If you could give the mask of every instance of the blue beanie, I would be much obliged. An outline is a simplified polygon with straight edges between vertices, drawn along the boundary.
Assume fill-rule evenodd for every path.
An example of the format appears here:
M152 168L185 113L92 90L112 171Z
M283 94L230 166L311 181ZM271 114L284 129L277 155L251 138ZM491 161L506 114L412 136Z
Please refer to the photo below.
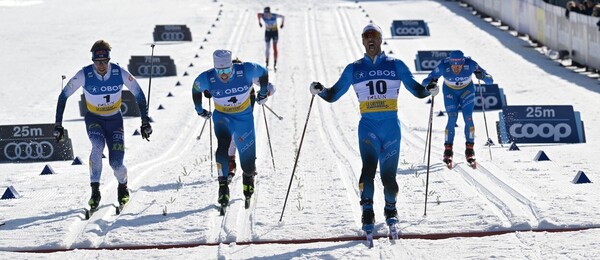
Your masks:
M465 60L463 52L459 50L453 50L455 51L451 51L449 55L449 58L451 65L463 65Z

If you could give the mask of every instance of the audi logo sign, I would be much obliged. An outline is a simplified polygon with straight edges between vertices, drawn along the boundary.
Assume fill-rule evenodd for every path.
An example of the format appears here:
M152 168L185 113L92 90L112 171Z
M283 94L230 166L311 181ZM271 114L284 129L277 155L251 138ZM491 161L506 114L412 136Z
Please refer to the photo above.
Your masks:
M65 135L63 141L57 143L53 135L54 124L32 124L30 125L12 125L0 126L0 163L13 163L34 162L45 161L68 160L73 160L73 152L71 140L68 136L68 132L65 128Z
M123 116L139 117L141 114L134 95L128 90L123 90L122 93L121 112ZM80 114L83 118L88 111L84 94L81 95L81 99L79 102L79 106Z
M429 29L426 23L422 20L393 20L391 28L391 32L392 36L398 36L402 37L409 36L429 36Z
M500 113L499 120L497 123L498 133L498 138L500 143L508 143L513 142L520 143L585 143L585 134L581 117L579 112L573 110L571 105L547 106L529 105L531 106L505 106Z
M156 77L177 76L176 67L173 60L168 56L132 56L129 62L128 69L130 73L134 76L139 77L151 77L149 76Z
M416 71L431 71L435 69L440 62L444 59L449 56L450 50L430 50L428 51L418 51L415 60L415 65Z
M155 42L164 41L192 41L191 30L185 25L156 25L154 29L153 36Z

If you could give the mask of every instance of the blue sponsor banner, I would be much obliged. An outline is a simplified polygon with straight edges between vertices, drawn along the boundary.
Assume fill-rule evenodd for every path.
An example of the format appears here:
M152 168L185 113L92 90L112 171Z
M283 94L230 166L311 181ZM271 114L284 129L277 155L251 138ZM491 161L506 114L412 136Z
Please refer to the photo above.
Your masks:
M429 36L429 29L426 23L422 20L394 20L392 23L391 32L392 36Z
M506 104L506 98L504 94L503 89L499 88L497 84L485 84L477 85L476 83L475 88L476 90L474 103L475 101L474 111L482 111L485 104L485 111L492 110L498 110L503 108Z
M579 112L574 111L573 107L569 105L555 106L533 106L505 106L499 114L498 131L498 139L500 143L508 143L512 142L521 143L585 143L585 133Z
M416 71L431 71L435 69L443 59L447 58L451 50L432 50L430 51L418 51L416 57L415 61L415 65Z

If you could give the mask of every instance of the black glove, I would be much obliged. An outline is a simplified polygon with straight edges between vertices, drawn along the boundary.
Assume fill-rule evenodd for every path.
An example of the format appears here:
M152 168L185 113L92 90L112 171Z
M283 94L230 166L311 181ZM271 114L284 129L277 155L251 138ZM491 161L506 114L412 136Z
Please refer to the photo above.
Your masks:
M316 95L322 93L324 90L324 86L319 82L312 82L309 87L309 89L312 95Z
M148 142L149 140L149 138L153 131L151 126L149 122L149 118L143 118L142 120L142 124L140 128L141 132L142 138L147 140Z
M64 137L64 128L60 125L55 125L53 132L53 134L56 139L57 143L61 141Z
M437 87L438 78L437 80L437 78L433 78L426 87L427 90L430 90L436 87Z
M212 115L212 113L211 112L206 110L207 109L202 109L204 110L200 113L198 113L198 115L206 119L209 119Z
M437 79L435 78L433 78L426 87L426 89L430 92L432 96L436 96L439 92L439 88L437 84Z
M483 75L482 71L476 70L475 69L474 73L477 79L481 80L482 78L483 80Z
M259 22L259 27L263 28L262 27L262 23Z
M205 90L203 93L205 98L210 98L208 99L212 98L212 96L208 90Z
M263 105L267 100L268 96L266 95L261 95L260 92L257 96L256 101L259 105Z

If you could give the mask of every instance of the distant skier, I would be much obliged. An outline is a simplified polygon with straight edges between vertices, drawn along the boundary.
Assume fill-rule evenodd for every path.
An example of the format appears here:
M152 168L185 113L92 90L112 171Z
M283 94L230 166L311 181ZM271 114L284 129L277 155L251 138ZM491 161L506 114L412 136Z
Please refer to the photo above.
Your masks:
M192 95L197 113L202 117L208 119L213 117L214 129L218 144L215 154L217 165L219 188L218 202L222 205L222 212L229 202L229 193L228 180L229 170L228 151L233 135L237 146L240 147L240 162L243 173L243 186L246 208L248 208L250 199L254 191L254 177L256 173L256 153L254 119L252 112L251 95L253 79L258 78L261 86L255 101L260 105L264 104L268 98L268 71L263 67L255 63L245 62L233 65L231 52L227 50L216 50L213 54L214 68L204 71L195 79L192 91ZM203 108L202 103L202 95L207 90L214 101L215 106L214 113Z
M458 117L458 110L460 105L465 123L464 131L466 142L465 154L468 163L473 167L475 166L475 154L473 149L475 128L472 116L476 91L471 77L473 73L478 80L482 80L487 84L493 84L493 78L476 62L469 57L465 57L462 51L456 50L450 52L449 56L440 62L438 66L422 81L422 85L437 85L437 81L440 77L444 77L443 88L444 103L448 116L447 124L445 129L444 156L443 161L447 164L449 168L452 168L453 146L453 142L455 134L455 128Z
M337 82L330 88L325 88L320 82L313 82L310 86L311 94L319 96L329 102L335 102L349 90L350 85L353 85L360 104L361 119L358 126L359 147L363 166L359 181L359 188L361 192L362 220L362 229L366 232L368 238L374 229L374 213L373 208L374 180L378 163L380 163L381 178L384 188L384 197L385 201L384 214L391 231L398 221L396 203L398 188L396 180L396 174L399 160L401 136L397 99L402 82L411 94L419 98L427 97L438 89L434 89L430 92L415 80L408 67L400 60L388 56L381 50L382 38L382 30L376 24L369 24L362 30L362 43L365 49L364 57L346 66Z
M99 188L102 169L102 159L104 147L108 146L109 163L119 183L117 191L119 204L123 205L129 201L129 192L127 188L128 174L123 162L125 152L123 118L121 113L122 91L123 85L127 86L130 92L135 96L141 115L142 122L141 127L142 138L148 139L152 131L149 121L145 95L137 81L127 70L114 63L110 63L110 55L111 47L109 43L103 40L97 40L91 48L93 64L84 67L71 78L63 89L58 98L54 131L57 141L61 141L64 136L64 129L62 125L63 115L67 99L82 86L88 111L85 115L85 122L88 136L92 144L92 148L89 160L90 177L92 194L88 203L92 211L96 210L101 199L101 194Z
M276 69L278 54L277 41L278 43L278 29L277 18L281 18L281 24L279 28L284 28L284 21L285 17L283 15L275 13L271 13L270 7L265 7L263 13L258 13L257 15L260 27L262 27L261 18L265 24L265 36L266 48L265 52L266 60L266 67L270 66L269 65L270 47L270 42L272 39L274 62L273 66L275 70Z

